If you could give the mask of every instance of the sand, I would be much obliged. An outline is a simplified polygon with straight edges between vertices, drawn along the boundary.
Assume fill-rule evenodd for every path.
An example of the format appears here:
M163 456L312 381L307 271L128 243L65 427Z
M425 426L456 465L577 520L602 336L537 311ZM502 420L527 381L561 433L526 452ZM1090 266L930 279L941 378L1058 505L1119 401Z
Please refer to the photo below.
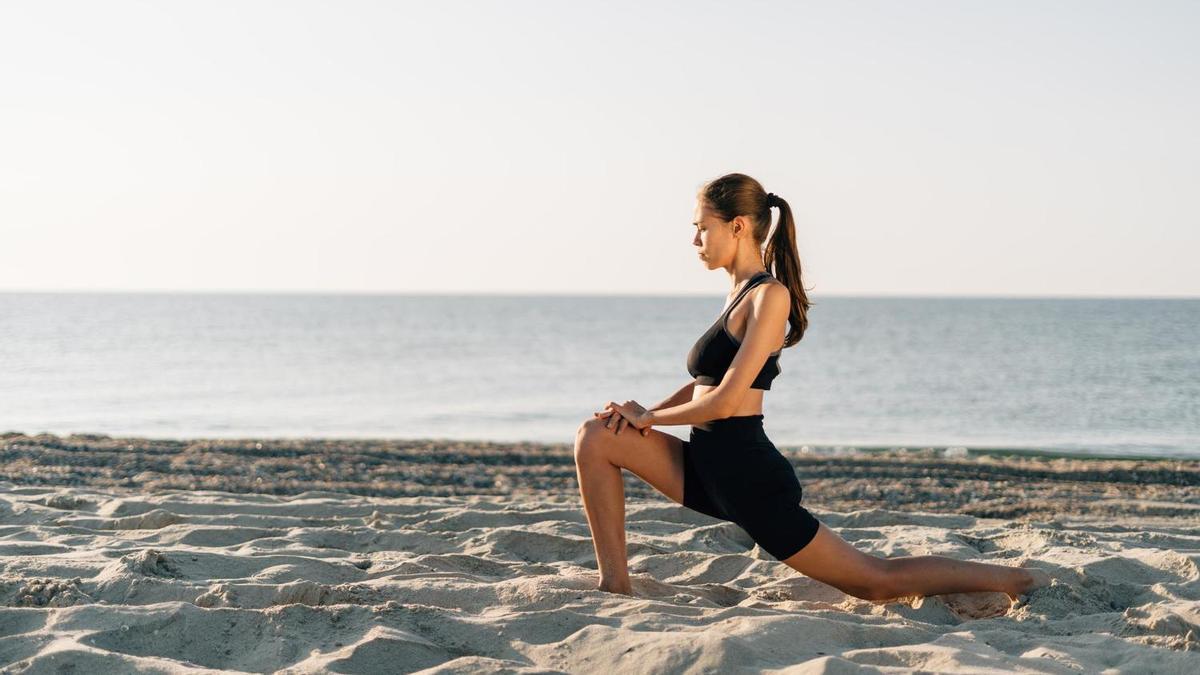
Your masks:
M883 556L934 554L1045 569L1055 580L1012 607L1002 593L958 594L873 604L797 574L762 551L739 527L680 507L630 477L627 524L634 597L598 592L593 550L566 446L435 441L202 441L4 434L0 484L0 666L3 672L752 672L1200 672L1200 466L1195 462L1021 458L928 451L827 456L787 450L806 488L805 506L859 549Z

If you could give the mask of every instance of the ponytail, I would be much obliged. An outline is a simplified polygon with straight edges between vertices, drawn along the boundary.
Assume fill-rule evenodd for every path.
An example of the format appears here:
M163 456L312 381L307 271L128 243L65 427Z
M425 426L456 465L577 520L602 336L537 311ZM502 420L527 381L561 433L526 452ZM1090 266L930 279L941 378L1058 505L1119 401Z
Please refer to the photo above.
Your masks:
M790 207L786 201L776 195L771 195L773 204L779 208L779 218L764 252L764 264L774 277L786 286L791 293L791 311L789 317L790 328L784 343L784 348L796 344L803 336L808 324L807 313L810 303L802 283L802 271L796 241L794 219ZM767 222L770 218L768 205L767 210Z

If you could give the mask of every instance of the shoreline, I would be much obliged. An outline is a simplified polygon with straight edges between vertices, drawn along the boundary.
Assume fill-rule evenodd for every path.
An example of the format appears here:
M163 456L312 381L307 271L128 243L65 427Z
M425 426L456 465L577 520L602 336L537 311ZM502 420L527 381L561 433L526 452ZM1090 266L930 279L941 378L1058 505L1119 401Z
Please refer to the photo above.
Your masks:
M1200 447L1194 456L1175 454L1144 454L1124 452L1082 451L1046 448L1011 446L976 446L960 444L915 444L861 445L838 443L805 443L793 444L775 443L781 451L807 453L823 456L866 454L939 453L947 457L977 457L982 456L1079 459L1084 460L1128 460L1132 461L1200 463ZM130 434L117 435L84 432L64 433L45 432L31 433L10 430L0 433L0 444L12 439L36 439L41 438L83 441L128 441L178 443L202 442L248 443L259 442L282 443L293 442L398 443L506 445L527 447L532 446L558 446L564 443L534 440L492 440L423 436L402 437L396 436L264 436L246 435L224 436L157 436Z
M177 439L12 433L0 435L0 481L17 486L76 486L154 490L201 490L280 495L319 491L374 497L421 497L479 495L542 498L557 496L579 499L572 446L565 443L462 441L438 439ZM965 451L952 453L934 449L876 449L830 453L780 446L804 487L803 503L811 509L841 512L873 508L957 514L1025 521L1059 518L1166 517L1200 525L1200 460L1091 457ZM624 470L626 498L668 499L633 473Z

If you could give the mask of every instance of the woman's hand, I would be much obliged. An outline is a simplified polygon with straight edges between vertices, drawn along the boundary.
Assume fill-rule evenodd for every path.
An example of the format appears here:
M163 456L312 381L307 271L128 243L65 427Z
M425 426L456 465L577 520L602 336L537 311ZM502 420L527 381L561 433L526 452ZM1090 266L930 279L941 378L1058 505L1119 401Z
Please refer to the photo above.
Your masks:
M630 400L621 405L611 401L605 406L605 410L594 413L598 417L608 417L606 428L611 428L615 422L617 428L614 433L619 433L625 425L633 426L639 430L643 436L647 435L652 425L649 411L635 401Z

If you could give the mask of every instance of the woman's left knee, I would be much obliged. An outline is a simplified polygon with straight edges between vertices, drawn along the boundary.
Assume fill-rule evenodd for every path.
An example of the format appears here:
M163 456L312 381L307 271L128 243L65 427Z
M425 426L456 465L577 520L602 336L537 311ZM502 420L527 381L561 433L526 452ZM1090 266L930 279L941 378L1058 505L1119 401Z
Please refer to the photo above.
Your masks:
M595 458L601 451L600 444L596 442L600 437L601 432L605 430L604 426L605 420L594 417L582 422L577 430L574 452L575 459L577 464L583 461L588 461Z

